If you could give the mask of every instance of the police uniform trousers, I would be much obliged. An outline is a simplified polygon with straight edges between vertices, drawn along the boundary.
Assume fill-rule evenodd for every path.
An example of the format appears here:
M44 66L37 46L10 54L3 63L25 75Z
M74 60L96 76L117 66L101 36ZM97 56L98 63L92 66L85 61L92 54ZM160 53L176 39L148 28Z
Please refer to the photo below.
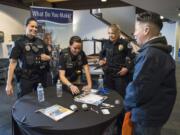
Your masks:
M108 73L105 72L104 77L104 85L105 87L111 89L109 90L113 90L117 91L124 99L125 94L125 90L128 83L128 76L126 76L120 77L117 73L116 75ZM125 110L123 109L121 113L118 117L116 121L116 124L114 126L116 129L113 134L121 135L121 131L124 118L125 114Z
M113 90L117 91L124 99L125 91L126 87L128 83L127 81L127 77L126 76L120 77L119 75L115 75L106 73L104 75L104 85L105 87L111 89L109 90Z
M46 87L47 86L46 81L47 74L45 72L44 74L40 74L32 75L28 78L22 78L24 77L20 78L20 79L18 83L18 87L17 90L18 88L17 97L19 98L25 95L34 91L36 91L38 83L40 83L44 86L42 87Z

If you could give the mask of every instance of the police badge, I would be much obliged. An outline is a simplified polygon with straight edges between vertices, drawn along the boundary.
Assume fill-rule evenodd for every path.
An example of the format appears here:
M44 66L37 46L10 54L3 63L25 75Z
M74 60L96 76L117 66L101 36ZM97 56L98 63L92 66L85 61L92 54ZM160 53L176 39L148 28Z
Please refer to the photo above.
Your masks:
M26 43L25 48L26 51L30 51L31 49L30 45L28 43L27 45Z
M119 44L118 49L120 51L122 51L124 48L122 44Z

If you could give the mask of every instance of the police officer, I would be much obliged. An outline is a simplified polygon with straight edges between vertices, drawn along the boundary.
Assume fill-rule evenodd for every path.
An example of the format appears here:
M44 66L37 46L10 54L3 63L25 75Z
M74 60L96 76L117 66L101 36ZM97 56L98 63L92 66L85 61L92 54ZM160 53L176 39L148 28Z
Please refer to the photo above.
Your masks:
M92 85L91 77L88 64L87 62L87 58L85 54L82 49L82 42L81 38L77 36L73 36L72 38L71 36L69 43L69 47L62 50L60 56L60 61L59 68L60 78L64 85L64 87L68 88L71 92L73 94L78 94L80 91L77 86L76 83L80 83L78 82L77 82L82 74L82 69L84 69L86 77L87 83L88 84L81 89L83 90L87 90L87 91L91 89Z
M100 53L100 58L99 65L101 65L103 66L104 74L104 86L110 89L110 90L114 90L117 91L123 98L125 95L125 90L129 80L129 74L133 66L133 62L132 62L131 58L133 58L131 54L131 50L132 49L128 48L128 42L120 37L121 35L119 26L115 24L113 24L108 27L108 31L109 39L103 41L103 48L101 52ZM121 134L121 130L122 122L124 118L124 109L118 117L116 122L114 126L116 125L117 129L114 134Z
M58 69L59 63L59 52L60 52L58 48L60 47L58 45L58 47L54 45L53 46L52 39L52 33L45 33L44 36L43 40L47 46L49 52L51 56L50 65L49 64L50 68L50 72L48 72L47 79L47 85L51 86L52 84L56 84L59 77L59 73Z
M18 79L20 88L18 95L20 97L30 92L34 89L36 89L38 83L41 82L45 87L44 75L45 75L47 71L47 67L48 63L51 58L46 47L46 46L42 40L36 37L37 33L37 29L38 25L36 19L32 18L28 18L26 22L26 34L21 38L16 41L14 46L12 49L10 56L10 62L9 66L7 83L6 88L6 92L9 96L13 94L13 87L12 82L14 74L15 74Z
M47 77L45 78L47 78L46 82L47 86L52 86L53 82L53 81L52 77L53 78L52 74L53 76L52 72L53 68L52 63L53 59L52 54L53 49L52 42L52 38L51 33L45 33L43 39L44 43L47 45L47 49L48 49L50 56L51 54L51 59L49 63L48 68L50 68L50 69L47 73Z
M131 51L128 47L128 42L120 37L120 29L118 25L114 24L113 24L108 27L108 31L109 39L103 41L103 48L101 52L100 53L100 59L99 64L102 65L103 65L104 73L104 83L105 87L110 88L108 89L116 90L120 95L124 97L125 93L125 89L128 82L129 77L128 75L129 71L132 67L132 63L130 53L131 55Z

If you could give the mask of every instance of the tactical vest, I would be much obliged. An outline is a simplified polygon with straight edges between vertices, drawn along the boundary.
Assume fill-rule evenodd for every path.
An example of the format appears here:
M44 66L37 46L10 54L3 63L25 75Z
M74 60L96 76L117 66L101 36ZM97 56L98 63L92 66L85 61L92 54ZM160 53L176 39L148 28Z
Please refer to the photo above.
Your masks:
M34 76L38 76L43 73L44 73L44 70L46 70L48 66L48 62L45 62L41 61L40 56L40 55L46 51L44 46L42 40L35 38L31 40L25 36L16 41L16 44L19 45L20 49L20 54L21 52L19 59L18 58L18 63L15 70L15 75L18 82L20 79L21 78L29 79L33 77ZM17 53L16 51L15 53Z
M71 80L75 81L77 79L78 75L81 75L82 73L83 61L81 53L77 55L75 60L72 59L72 56L71 56L68 48L67 48L63 50L62 51L63 55L64 53L64 57L66 64L65 62L66 68L66 74L68 79Z
M83 62L82 61L82 57L80 53L77 57L76 55L77 58L73 61L69 51L67 47L66 49L62 50L62 52L64 55L64 57L66 62L65 65L66 63L66 68L69 69L82 70Z
M24 41L23 52L24 60L23 62L25 63L23 63L26 68L29 69L34 69L38 70L38 69L42 70L46 68L47 64L47 62L41 61L41 59L40 55L44 53L45 53L44 45L42 44L41 40L35 39L34 42L31 42L27 40Z

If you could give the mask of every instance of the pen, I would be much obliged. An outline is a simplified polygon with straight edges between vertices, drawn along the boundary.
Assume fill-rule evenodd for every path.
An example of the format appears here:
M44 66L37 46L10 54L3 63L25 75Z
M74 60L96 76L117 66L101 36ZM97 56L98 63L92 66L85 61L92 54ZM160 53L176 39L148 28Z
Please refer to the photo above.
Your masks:
M99 113L99 111L94 109L91 107L90 110L97 113L98 115Z
M103 106L99 108L101 108L101 109L105 108L108 109L113 107Z

